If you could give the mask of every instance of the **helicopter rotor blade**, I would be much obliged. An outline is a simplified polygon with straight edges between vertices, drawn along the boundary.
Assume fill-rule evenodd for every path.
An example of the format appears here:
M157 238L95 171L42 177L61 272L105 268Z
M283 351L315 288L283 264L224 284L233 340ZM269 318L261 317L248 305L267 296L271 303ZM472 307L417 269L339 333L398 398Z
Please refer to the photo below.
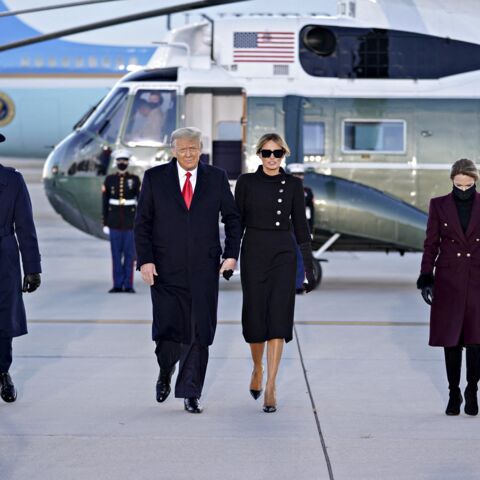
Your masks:
M37 36L22 40L0 45L0 52L38 43L71 35L90 31L103 28L132 22L191 10L196 10L209 7L242 2L250 0L201 0L199 1L147 11L88 24L63 30Z
M61 9L80 6L85 6L93 4L105 3L117 1L126 1L124 0L86 0L82 1L79 1L68 3L48 5L42 7L38 7L20 10L11 10L3 12L0 12L0 18L3 17L14 16L24 14L28 14L32 13L43 12L57 9Z

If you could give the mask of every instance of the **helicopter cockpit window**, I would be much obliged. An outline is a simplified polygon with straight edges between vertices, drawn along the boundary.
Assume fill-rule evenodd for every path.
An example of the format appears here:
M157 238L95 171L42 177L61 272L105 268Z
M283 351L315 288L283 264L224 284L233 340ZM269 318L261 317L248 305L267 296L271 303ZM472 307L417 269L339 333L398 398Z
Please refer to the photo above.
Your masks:
M149 146L153 146L164 145L168 143L170 135L175 128L176 112L176 92L172 91L164 90L142 89L137 91L133 103L127 123L124 136L124 143L130 146L140 145Z
M93 115L85 124L85 129L91 133L98 135L108 142L113 143L116 141L127 102L128 94L128 88L119 88L106 97L105 101L100 104Z
M349 121L345 120L343 126L343 143L342 148L344 153L380 153L403 154L406 150L406 122L402 120L383 120L383 121L369 120Z

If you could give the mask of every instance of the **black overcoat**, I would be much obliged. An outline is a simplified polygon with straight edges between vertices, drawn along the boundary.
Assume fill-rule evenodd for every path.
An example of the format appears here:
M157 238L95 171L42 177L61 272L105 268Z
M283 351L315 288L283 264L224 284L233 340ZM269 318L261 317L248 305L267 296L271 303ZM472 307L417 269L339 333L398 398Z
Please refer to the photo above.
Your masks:
M480 194L476 192L468 227L465 234L461 226L453 194L431 199L421 267L421 273L431 273L435 270L434 292L430 318L430 334L429 345L434 346L456 346L461 340L465 344L480 344Z
M31 203L28 191L22 175L14 169L0 165L0 337L17 337L27 333L27 326L25 310L22 297L22 287L19 248L21 253L24 274L41 273L40 257L37 238L33 219Z
M167 164L149 169L145 173L139 198L135 223L135 238L138 266L148 263L154 263L158 274L151 289L153 308L153 324L152 335L154 340L168 340L190 344L196 334L200 343L206 346L213 342L217 320L217 307L220 257L222 253L219 230L219 215L225 225L225 241L224 258L238 258L241 232L240 217L225 172L221 169L200 163L198 167L197 178L191 205L188 211L181 193L178 176L177 161L173 160ZM196 332L192 332L192 325L196 326Z

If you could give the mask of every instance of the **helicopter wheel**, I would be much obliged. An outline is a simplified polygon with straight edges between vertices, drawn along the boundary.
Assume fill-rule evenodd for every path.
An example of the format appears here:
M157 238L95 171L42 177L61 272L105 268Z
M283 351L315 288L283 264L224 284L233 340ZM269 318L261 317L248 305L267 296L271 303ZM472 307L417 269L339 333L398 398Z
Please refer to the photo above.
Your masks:
M318 287L320 285L322 278L322 269L320 261L314 259L313 263L313 267L315 280L315 284L314 289Z

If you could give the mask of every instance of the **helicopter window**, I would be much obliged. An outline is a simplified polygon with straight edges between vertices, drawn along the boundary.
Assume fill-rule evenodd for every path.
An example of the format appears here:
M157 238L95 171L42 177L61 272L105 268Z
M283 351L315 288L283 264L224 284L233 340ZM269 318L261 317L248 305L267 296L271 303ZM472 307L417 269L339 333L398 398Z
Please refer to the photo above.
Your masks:
M391 153L400 154L405 152L406 136L406 122L402 120L391 120L387 121L367 120L356 121L345 120L343 126L343 153Z
M96 113L85 123L85 129L94 134L98 134L107 141L112 142L116 140L118 132L125 108L128 95L128 88L119 88L106 97L105 101L96 109Z
M324 155L325 149L325 122L320 122L308 121L303 123L303 149L305 155Z
M240 122L222 121L223 122L218 122L217 127L217 132L216 139L224 141L237 140L241 140L242 136L242 126Z
M151 146L155 146L167 144L170 134L175 129L176 111L176 92L172 91L152 89L143 89L137 91L133 103L125 132L124 139L125 143L131 146L140 145Z

